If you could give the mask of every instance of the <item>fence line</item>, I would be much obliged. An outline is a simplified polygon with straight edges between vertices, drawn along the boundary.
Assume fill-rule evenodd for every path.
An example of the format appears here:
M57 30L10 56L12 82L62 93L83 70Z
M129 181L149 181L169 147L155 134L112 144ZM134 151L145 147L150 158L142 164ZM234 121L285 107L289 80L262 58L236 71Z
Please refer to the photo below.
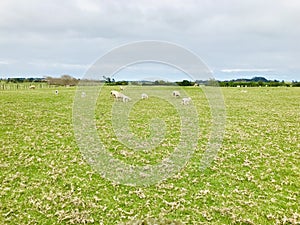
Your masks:
M47 83L8 83L0 82L0 90L23 90L30 89L31 86L34 86L36 90L37 89L50 88L55 87L55 85L50 85Z

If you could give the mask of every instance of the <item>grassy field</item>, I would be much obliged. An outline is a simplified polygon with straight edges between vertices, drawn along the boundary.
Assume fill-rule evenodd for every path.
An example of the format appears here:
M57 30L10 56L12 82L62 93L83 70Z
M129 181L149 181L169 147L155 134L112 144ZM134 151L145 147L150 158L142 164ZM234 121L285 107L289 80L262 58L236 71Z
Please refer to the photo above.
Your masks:
M210 123L209 107L204 94L200 88L188 87L184 90L191 96L198 113L200 132L197 148L189 162L176 176L154 185L143 187L131 187L120 184L114 184L103 178L85 162L75 140L72 122L72 110L76 88L58 88L59 94L55 96L53 88L44 88L33 90L0 90L0 224L112 224L125 223L129 221L150 218L165 222L176 221L186 224L300 224L300 88L222 88L227 112L226 128L222 147L212 165L204 171L199 171L199 163L207 145ZM129 119L130 131L141 138L149 137L150 133L148 123L153 115L165 121L165 139L161 141L153 151L134 151L118 141L112 129L111 112L113 100L110 96L111 87L105 87L99 96L95 116L98 133L105 146L115 157L128 163L140 165L157 163L170 153L177 144L180 131L180 119L175 109L163 99L151 98L136 103L130 112ZM162 87L171 91L175 87Z

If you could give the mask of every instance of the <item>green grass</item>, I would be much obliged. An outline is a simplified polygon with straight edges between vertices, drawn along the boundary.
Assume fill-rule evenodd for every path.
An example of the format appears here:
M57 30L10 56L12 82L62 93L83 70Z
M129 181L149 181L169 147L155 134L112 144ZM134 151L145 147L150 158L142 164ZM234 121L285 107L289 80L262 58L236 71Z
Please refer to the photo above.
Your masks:
M200 161L208 141L210 118L209 107L201 89L192 87L184 89L191 96L199 114L200 135L197 149L188 164L179 174L161 183L147 187L131 187L111 183L92 170L90 166L84 161L74 138L72 122L72 110L75 93L75 88L59 88L59 95L55 96L53 88L30 90L0 90L0 224L109 224L126 223L133 220L162 220L166 224L171 221L178 221L187 224L300 224L300 218L300 125L300 88L222 88L225 101L227 114L226 129L222 147L212 165L204 171L199 171ZM161 99L150 97L149 101L141 101L134 105L129 115L130 123L130 131L142 139L149 138L151 133L148 125L153 113L160 119L165 121L166 133L165 138L152 152L134 151L118 141L113 131L111 121L111 109L113 102L108 93L115 87L105 87L100 95L95 115L97 128L104 145L114 156L128 163L139 165L152 164L158 162L171 152L178 142L180 118L172 106ZM161 87L171 91L174 87Z

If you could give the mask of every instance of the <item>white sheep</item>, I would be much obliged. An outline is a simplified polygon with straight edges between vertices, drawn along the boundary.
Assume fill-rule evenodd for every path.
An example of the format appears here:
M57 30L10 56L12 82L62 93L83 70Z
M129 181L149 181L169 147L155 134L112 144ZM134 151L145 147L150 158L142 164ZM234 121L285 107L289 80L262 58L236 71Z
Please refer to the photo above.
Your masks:
M191 98L189 97L187 98L183 98L182 101L183 106L184 105L188 105L191 100Z
M115 90L111 91L111 95L117 100L122 99L124 103L125 102L129 102L127 101L131 100L128 96L124 95L124 94L117 91L113 91Z
M142 100L143 99L148 99L148 95L144 93L141 95Z
M55 90L55 94L58 95L59 93L59 91L57 90Z
M122 92L125 88L122 86L119 87Z
M86 93L84 92L83 93L82 91L81 96L83 99L86 95Z
M112 96L115 97L117 96L119 92L114 90L112 90L111 93Z
M129 96L123 95L122 100L123 98L123 102L127 102L131 100L131 98L127 97Z
M180 97L180 92L178 91L173 91L172 95L175 97Z
M112 90L111 93L111 94L116 100L124 98L122 97L125 95L117 91Z

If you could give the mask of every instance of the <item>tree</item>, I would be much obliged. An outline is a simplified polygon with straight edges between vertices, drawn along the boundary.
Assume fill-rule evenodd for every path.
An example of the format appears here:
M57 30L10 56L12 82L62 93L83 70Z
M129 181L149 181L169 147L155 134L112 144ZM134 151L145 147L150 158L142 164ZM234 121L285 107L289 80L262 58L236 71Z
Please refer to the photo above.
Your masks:
M103 77L105 81L105 83L111 83L112 82L110 77L103 76Z
M49 85L61 85L68 86L66 85L73 86L74 86L78 84L79 80L76 79L69 75L62 75L60 78L46 77L46 81L47 81Z

